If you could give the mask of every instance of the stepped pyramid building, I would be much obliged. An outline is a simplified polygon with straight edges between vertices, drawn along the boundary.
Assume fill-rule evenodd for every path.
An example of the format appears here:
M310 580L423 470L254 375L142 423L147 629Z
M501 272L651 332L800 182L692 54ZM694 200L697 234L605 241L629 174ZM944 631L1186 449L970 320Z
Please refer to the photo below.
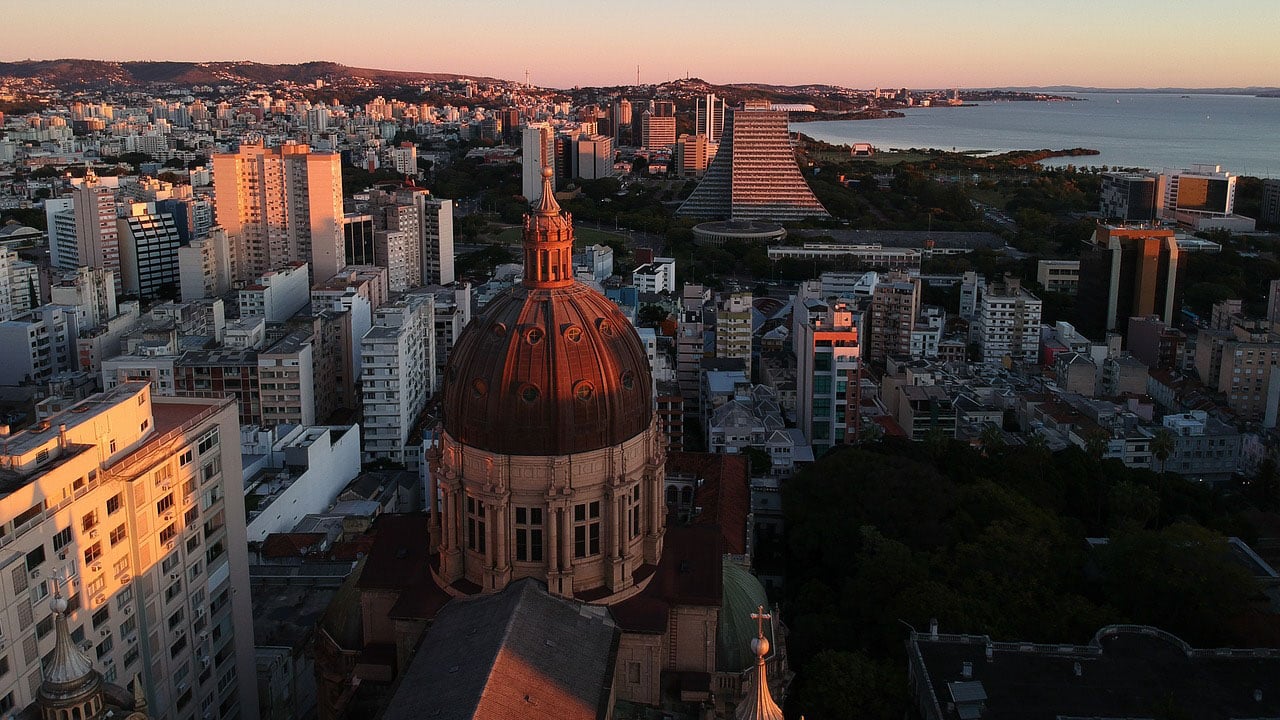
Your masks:
M749 100L742 107L726 111L720 147L703 180L677 211L678 216L714 219L787 221L830 216L812 192L795 160L789 139L787 112L770 110L767 102Z

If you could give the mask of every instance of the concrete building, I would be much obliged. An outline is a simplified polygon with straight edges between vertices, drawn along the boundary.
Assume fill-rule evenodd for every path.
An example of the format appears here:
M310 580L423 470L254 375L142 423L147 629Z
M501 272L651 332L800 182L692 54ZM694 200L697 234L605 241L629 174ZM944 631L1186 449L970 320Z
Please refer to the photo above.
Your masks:
M726 109L725 99L719 98L713 93L709 93L704 96L696 98L694 132L706 137L707 142L714 145L719 144L724 128Z
M1280 278L1270 281L1267 302L1267 306L1266 319L1273 323L1280 323Z
M1159 458L1154 459L1158 470L1177 473L1191 480L1217 483L1229 481L1240 468L1243 441L1241 435L1235 428L1209 416L1205 411L1195 410L1182 413L1166 415L1160 423L1174 438L1174 450L1161 468Z
M1271 324L1265 321L1237 318L1229 330L1205 329L1198 333L1195 353L1195 366L1201 380L1207 386L1223 394L1227 404L1241 420L1260 422L1266 428L1276 427L1280 411L1280 336L1271 331Z
M783 111L771 111L768 102L748 102L743 107L727 112L720 146L702 181L675 213L680 216L703 217L711 219L763 219L780 221L829 216L808 186L796 162L788 135L788 114ZM669 143L676 142L673 132Z
M8 248L0 247L0 321L7 320L33 309L41 304L40 284L40 272L35 264L21 260L16 252Z
M316 382L332 387L333 378L316 378L315 373L315 339L312 329L305 328L292 331L257 354L257 375L262 424L271 427L282 424L310 426L317 422L316 407Z
M183 301L211 297L220 297L231 291L234 274L231 264L232 253L230 241L225 231L220 228L213 228L207 237L193 239L186 245L179 246L177 252L180 290Z
M152 398L147 383L129 383L81 402L41 424L6 438L3 462L8 483L0 504L7 553L19 560L6 573L13 580L0 586L0 600L7 609L2 633L14 650L5 657L10 671L0 678L0 697L10 698L11 707L24 707L34 700L41 678L40 662L54 647L53 617L46 614L44 602L55 589L65 597L67 621L80 627L75 639L94 652L106 682L123 682L138 675L152 717L253 718L257 712L253 642L240 463L235 412L229 399Z
M1080 332L1094 339L1101 339L1108 331L1122 332L1129 317L1157 315L1169 326L1174 323L1181 292L1178 280L1182 271L1178 242L1172 230L1136 228L1101 225L1085 244L1080 263L1080 275L1075 324Z
M1186 342L1186 336L1182 331L1169 327L1157 316L1129 318L1126 340L1126 347L1133 356L1151 368L1180 369L1183 365L1182 355Z
M434 198L424 191L414 193L413 197L418 209L419 223L418 237L420 244L419 254L422 262L421 276L422 284L429 285L449 285L455 281L454 261L453 200Z
M912 338L921 304L921 281L917 278L910 278L904 273L891 273L880 278L873 290L868 317L868 342L864 342L864 357L871 362L882 362L890 355L910 355Z
M1150 174L1115 172L1101 173L1100 204L1100 214L1104 219L1124 223L1148 224L1155 220L1157 204L1157 177Z
M50 283L51 303L75 307L80 327L90 327L104 323L119 313L114 287L113 271L85 266L55 276Z
M1274 226L1280 225L1280 178L1269 178L1263 180L1263 194L1262 207L1259 220ZM51 239L53 235L53 225L49 225Z
M64 306L46 305L10 320L0 322L0 385L44 384L60 373L67 372L77 368L76 342L78 333L77 321L73 309Z
M262 542L269 534L290 532L306 515L321 513L329 509L342 491L360 472L360 429L359 425L331 426L282 425L270 430L250 428L241 430L241 453L246 459L243 490L247 508L247 541Z
M596 134L579 136L576 140L574 145L576 158L575 177L584 180L594 180L613 176L613 169L615 153L612 138Z
M710 143L705 135L699 133L694 135L682 134L677 138L674 159L676 170L681 177L690 178L700 178L704 176L711 158Z
M654 258L652 262L643 264L632 270L632 283L640 293L663 293L674 294L676 290L676 267L674 258Z
M412 294L378 309L373 315L373 327L362 337L360 386L363 397L363 458L366 463L381 458L408 465L411 460L406 448L410 435L429 397L435 393L435 327L434 294Z
M641 115L641 144L644 149L652 151L668 149L676 144L676 120L674 116L659 116L649 110L645 110Z
M1079 287L1080 262L1069 260L1039 260L1037 264L1037 281L1042 288L1047 291L1075 295Z
M310 301L308 265L301 262L266 272L254 282L238 292L239 311L242 318L263 317L268 322L283 322L307 306Z
M178 250L181 239L172 215L157 213L154 203L135 203L120 205L121 215L118 220L119 268L122 275L122 287L125 292L145 300L154 298L163 293L176 295L180 290Z
M73 183L73 199L77 244L76 258L73 265L64 255L59 254L59 265L65 269L71 269L83 265L111 270L114 274L115 292L120 295L123 280L120 259L120 241L117 220L116 195L119 189L118 178L99 178L90 171L83 179Z
M715 349L717 358L741 360L744 364L744 374L748 380L752 378L752 343L753 333L752 312L752 295L748 292L730 293L715 306Z
M330 152L312 152L306 144L288 143L267 149L261 144L243 143L235 153L214 153L212 158L217 220L232 240L234 279L238 282L248 282L275 268L292 263L307 262L316 279L330 278L346 265L345 240L343 236L343 196L340 155Z
M990 285L982 295L978 313L978 342L981 361L986 363L997 362L1007 358L1015 362L1033 363L1038 361L1042 304L1039 298L1022 288L1020 282L1007 276L1003 285Z
M548 123L532 123L525 126L522 132L522 194L528 202L537 202L540 198L542 190L542 172L545 167L554 170L555 150L555 131Z
M1197 230L1206 230L1222 227L1228 229L1253 231L1253 220L1234 215L1234 204L1237 176L1229 172L1223 171L1219 165L1195 164L1191 168L1178 171L1166 170L1159 175L1156 189L1158 214L1161 218L1174 221ZM1236 225L1240 220L1247 220L1247 227Z
M74 195L68 197L47 199L44 203L51 267L58 270L72 271L81 266L76 231L76 216L74 208Z

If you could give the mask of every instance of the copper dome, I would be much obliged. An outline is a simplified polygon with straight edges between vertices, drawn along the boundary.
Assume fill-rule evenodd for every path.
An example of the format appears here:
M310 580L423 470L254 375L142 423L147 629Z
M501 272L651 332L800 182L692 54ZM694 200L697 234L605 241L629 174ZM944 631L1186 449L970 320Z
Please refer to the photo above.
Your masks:
M653 418L651 378L647 355L633 326L612 301L572 278L572 219L557 206L546 178L542 200L525 221L525 281L494 300L460 335L450 353L444 381L444 428L459 443L494 453L516 455L559 455L586 452L620 444L648 428Z

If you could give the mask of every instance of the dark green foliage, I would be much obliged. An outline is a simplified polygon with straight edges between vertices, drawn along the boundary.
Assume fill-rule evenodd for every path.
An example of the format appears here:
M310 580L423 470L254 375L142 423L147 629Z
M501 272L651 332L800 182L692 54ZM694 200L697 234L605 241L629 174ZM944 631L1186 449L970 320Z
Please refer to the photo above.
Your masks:
M794 477L784 488L783 506L787 519L787 618L792 665L799 671L787 710L817 720L850 716L901 717L905 709L902 678L908 625L923 629L936 617L945 632L987 634L998 640L1086 643L1101 626L1127 621L1158 626L1200 646L1249 644L1233 624L1256 598L1255 581L1233 562L1222 534L1250 535L1224 498L1178 477L1127 468L1115 460L1102 461L1074 448L1052 455L1041 445L988 447L986 455L959 442L939 438L922 444L888 439L869 446L836 450ZM1110 536L1110 545L1091 550L1084 538Z

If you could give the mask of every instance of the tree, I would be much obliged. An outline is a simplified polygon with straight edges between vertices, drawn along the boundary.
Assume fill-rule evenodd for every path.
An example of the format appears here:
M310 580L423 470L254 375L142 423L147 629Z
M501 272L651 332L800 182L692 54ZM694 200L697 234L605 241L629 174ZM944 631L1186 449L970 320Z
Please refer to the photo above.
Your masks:
M985 454L989 456L997 452L1005 446L1004 434L1001 428L993 424L988 424L983 429L980 435L980 441L983 447Z
M899 670L889 663L873 661L863 653L835 651L825 651L818 654L803 667L804 682L799 694L798 702L805 717L813 720L840 719L854 717L871 719L900 720L905 700L906 683Z
M1175 439L1171 433L1166 429L1162 428L1155 433L1150 446L1153 455L1159 463L1159 472L1165 472L1167 461L1175 449Z

